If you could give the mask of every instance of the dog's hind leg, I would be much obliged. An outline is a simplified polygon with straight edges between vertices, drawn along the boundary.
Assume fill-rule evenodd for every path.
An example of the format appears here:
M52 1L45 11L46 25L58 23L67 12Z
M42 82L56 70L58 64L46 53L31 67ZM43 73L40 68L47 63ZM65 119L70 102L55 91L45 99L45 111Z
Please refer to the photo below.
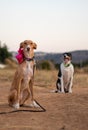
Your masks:
M15 109L19 109L20 104L19 104L21 96L20 95L20 89L21 83L21 79L18 78L16 81L15 87L12 91L11 89L11 93L9 97L9 98L8 102L9 100L9 105L15 108Z
M20 105L21 93L20 94L21 88L21 78L18 78L17 81L17 95L16 102L13 107L17 109L19 109Z
M14 91L13 89L8 97L8 100L9 104L11 107L15 107L17 96L17 92L15 88Z

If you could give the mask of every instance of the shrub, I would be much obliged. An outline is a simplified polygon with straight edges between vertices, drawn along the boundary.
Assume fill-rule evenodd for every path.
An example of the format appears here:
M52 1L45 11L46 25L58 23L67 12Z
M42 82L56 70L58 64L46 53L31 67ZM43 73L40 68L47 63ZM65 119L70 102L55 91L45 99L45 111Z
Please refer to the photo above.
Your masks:
M46 60L41 61L37 62L37 67L38 69L49 70L55 69L55 68L54 64L50 61Z
M1 63L5 63L5 59L11 57L12 55L8 50L7 46L4 44L2 47L0 43L0 61Z

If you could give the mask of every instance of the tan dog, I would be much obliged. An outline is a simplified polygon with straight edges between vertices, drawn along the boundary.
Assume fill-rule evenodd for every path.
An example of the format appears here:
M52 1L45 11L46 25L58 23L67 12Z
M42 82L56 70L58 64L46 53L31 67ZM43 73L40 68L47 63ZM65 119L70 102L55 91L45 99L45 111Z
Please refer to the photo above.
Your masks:
M23 41L25 42L20 43L20 47L23 48L24 59L22 63L20 64L19 65L16 72L15 73L15 74L12 84L10 91L10 93L8 99L9 105L17 109L21 106L19 105L23 105L26 100L31 96L32 104L32 106L38 106L34 100L33 95L33 88L34 72L34 65L35 63L33 57L34 59L34 49L38 48L37 47L36 43L32 42L34 41L28 40Z

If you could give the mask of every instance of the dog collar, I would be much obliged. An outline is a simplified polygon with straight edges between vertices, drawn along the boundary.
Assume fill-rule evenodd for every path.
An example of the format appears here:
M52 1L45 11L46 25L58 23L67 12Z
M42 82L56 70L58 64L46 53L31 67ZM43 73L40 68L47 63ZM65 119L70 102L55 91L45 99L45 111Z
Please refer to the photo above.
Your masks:
M64 64L65 67L69 67L71 63L67 64Z
M23 58L27 61L33 61L34 59L34 57L30 58L25 58L27 57Z
M69 62L66 64L65 63L64 61L64 66L67 67L69 67L71 63L71 61L67 61Z

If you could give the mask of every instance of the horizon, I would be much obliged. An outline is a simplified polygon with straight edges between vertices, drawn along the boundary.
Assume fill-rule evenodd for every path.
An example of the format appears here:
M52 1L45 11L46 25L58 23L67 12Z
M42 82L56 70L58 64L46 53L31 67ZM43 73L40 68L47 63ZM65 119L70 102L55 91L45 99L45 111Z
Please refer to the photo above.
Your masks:
M38 51L37 50L33 52L38 53L53 53L51 54L60 53L63 54L61 53L71 52L71 53L75 52L88 51L88 49L81 49L83 50L78 49L80 50L74 50L63 52L50 52ZM16 51L9 51L12 52L18 52Z

